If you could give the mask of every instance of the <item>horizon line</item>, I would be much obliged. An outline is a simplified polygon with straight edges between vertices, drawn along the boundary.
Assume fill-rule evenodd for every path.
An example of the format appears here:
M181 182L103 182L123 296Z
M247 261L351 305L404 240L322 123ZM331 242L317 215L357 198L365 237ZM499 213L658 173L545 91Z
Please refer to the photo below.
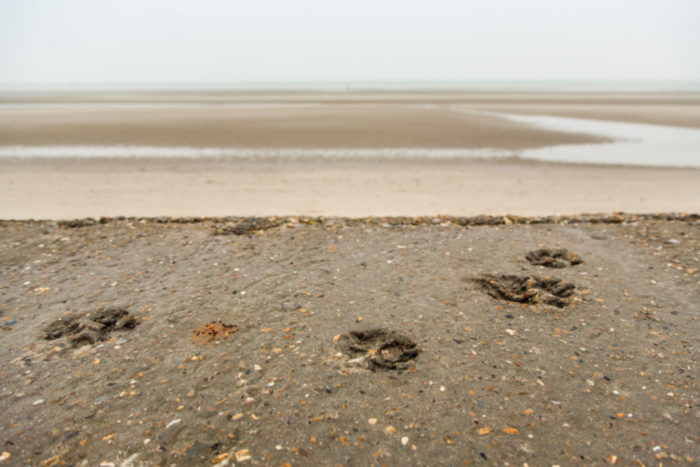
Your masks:
M700 80L401 80L309 80L271 81L262 80L256 81L159 82L105 82L83 83L0 83L0 93L65 92L133 92L228 91L306 91L329 92L388 91L481 91L485 90L514 91L557 91L580 92L618 91L637 92L665 92L682 91L700 92Z

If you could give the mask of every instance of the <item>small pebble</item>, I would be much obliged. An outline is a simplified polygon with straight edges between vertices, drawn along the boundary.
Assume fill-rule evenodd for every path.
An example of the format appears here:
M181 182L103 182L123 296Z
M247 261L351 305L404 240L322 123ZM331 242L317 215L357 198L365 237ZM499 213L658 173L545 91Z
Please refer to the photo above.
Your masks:
M407 437L402 437L401 441L402 445L406 446L408 444L409 440L409 438Z
M246 461L251 459L250 451L247 449L243 449L235 453L235 457L238 462Z
M44 403L46 401L43 399L39 399L33 402L34 407L35 406L39 405Z
M6 320L5 325L9 326L17 323L18 322L14 319L11 319L7 321Z
M371 425L375 425L377 423L377 419L375 418L370 418L368 421L369 424Z
M181 420L180 419L176 419L170 422L166 425L166 429L170 428L170 427L175 425L181 422Z

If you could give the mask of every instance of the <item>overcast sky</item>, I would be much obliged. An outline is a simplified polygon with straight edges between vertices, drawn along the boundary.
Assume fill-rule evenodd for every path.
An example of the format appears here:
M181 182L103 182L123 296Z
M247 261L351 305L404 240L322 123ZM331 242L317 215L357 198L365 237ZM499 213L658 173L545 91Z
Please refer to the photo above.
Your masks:
M433 0L427 1L387 0L0 0L0 85L190 84L196 83L412 81L417 82L435 81L610 80L700 81L700 0Z

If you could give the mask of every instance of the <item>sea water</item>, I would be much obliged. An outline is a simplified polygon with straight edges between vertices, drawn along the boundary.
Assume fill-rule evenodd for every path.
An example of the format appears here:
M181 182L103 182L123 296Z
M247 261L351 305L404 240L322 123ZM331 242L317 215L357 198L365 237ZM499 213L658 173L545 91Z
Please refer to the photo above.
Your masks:
M647 124L615 122L584 119L543 116L504 115L507 119L536 126L547 130L574 133L580 133L611 138L615 142L591 144L563 145L524 150L519 153L520 157L551 161L585 163L683 167L700 167L700 129L686 128Z

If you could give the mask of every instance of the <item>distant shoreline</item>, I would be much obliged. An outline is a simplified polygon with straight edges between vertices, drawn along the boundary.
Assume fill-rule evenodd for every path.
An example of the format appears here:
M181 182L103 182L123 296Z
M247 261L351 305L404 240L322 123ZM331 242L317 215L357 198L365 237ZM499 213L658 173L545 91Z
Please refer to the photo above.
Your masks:
M632 143L601 144L615 139L589 131L555 131L528 122L538 115L601 121L663 125L678 134L700 130L700 94L530 93L315 93L211 93L141 94L138 107L40 108L9 109L0 107L0 146L125 146L218 148L246 148L252 151L292 149L312 152L336 147L355 152L377 147L392 154L404 148L436 148L446 154L497 148L506 158L394 159L377 157L320 159L306 156L293 161L278 157L260 158L104 157L0 158L0 218L68 218L111 216L249 216L286 215L361 216L450 214L460 216L516 212L526 215L573 214L583 212L700 212L700 169L640 167L641 155ZM570 159L589 149L628 150L626 165L584 164L537 161L520 157L531 151L561 151ZM134 103L135 94L57 98L53 101ZM520 115L518 122L487 113ZM145 102L160 104L143 108Z
M352 92L475 92L486 91L509 92L626 92L637 93L660 92L700 92L700 81L670 81L656 80L634 81L630 80L608 81L575 80L553 81L541 81L533 80L515 81L498 80L494 81L342 81L237 82L222 83L208 82L176 83L97 83L91 84L57 83L30 84L8 83L0 83L0 95L8 93L41 93L140 92L256 92L278 93L291 92L331 92L335 93Z

